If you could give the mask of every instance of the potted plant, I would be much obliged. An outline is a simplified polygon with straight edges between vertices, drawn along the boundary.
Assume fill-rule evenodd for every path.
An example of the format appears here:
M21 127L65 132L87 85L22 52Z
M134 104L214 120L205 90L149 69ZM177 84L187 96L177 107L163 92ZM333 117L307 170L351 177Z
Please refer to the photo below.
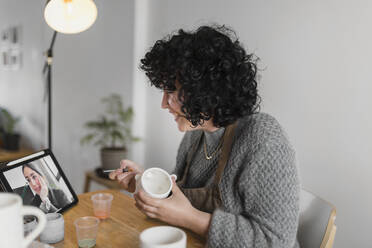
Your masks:
M129 142L135 141L139 141L139 138L132 136L131 130L130 126L134 115L132 107L124 108L121 96L117 94L111 94L110 96L102 98L102 103L106 105L106 112L98 117L98 119L85 123L85 126L90 132L81 139L82 144L92 143L95 145L100 146L101 165L103 169L115 169L119 167L120 161L126 157Z
M1 114L2 118L1 119L2 123L3 141L3 145L4 149L14 151L19 150L19 144L20 136L19 134L15 132L15 128L20 119L19 117L14 117L9 111L4 108L1 108Z

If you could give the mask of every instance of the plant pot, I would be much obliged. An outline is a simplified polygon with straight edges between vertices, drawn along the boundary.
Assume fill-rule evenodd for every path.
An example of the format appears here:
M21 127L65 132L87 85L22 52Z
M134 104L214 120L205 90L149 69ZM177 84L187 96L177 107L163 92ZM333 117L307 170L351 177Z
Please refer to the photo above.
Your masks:
M18 134L14 134L4 133L3 136L3 148L7 150L11 150L14 151L19 150L19 145L20 135Z
M127 154L127 150L124 148L105 148L101 149L101 165L104 170L115 169L119 168L120 166L120 161L126 158Z

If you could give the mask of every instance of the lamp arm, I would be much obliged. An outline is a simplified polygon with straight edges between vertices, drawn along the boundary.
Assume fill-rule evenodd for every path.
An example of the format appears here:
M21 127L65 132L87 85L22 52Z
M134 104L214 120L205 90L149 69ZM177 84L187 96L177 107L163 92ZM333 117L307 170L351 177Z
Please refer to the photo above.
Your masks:
M45 52L46 58L47 58L43 68L43 73L44 75L47 69L48 65L52 63L53 53L53 49L57 34L57 31L54 31L50 45L49 49Z
M52 38L49 49L45 52L46 57L46 61L44 65L43 72L44 75L47 70L47 82L46 89L48 100L48 148L51 149L52 147L52 81L52 75L51 77L52 71L52 67L53 49L57 34L55 30Z
M50 46L49 50L53 50L54 45L57 34L57 31L54 31Z

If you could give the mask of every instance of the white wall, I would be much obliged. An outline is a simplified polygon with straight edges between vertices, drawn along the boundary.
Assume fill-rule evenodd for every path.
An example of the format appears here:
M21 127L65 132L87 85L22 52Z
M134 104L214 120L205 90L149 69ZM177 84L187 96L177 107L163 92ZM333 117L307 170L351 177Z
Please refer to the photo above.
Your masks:
M45 127L45 120L44 83L42 74L43 58L42 51L45 50L43 42L44 32L44 24L42 18L42 11L43 5L40 1L17 0L0 0L0 32L8 27L16 25L21 27L21 38L22 66L20 70L16 71L9 71L3 70L0 66L0 106L7 108L14 116L22 118L17 126L17 131L22 134L22 146L31 147L38 149L44 146L46 135L44 131Z
M132 103L133 46L134 14L134 1L111 1L95 0L98 10L98 18L91 28L82 33L71 35L58 34L55 42L52 79L53 109L52 125L53 141L52 149L59 162L77 193L82 192L85 171L99 166L99 148L90 146L81 147L80 138L87 132L82 128L85 122L96 118L103 110L101 98L112 93L117 93L123 96L124 102L127 106ZM44 77L42 73L42 67L44 63L43 53L49 46L53 31L48 27L43 18L43 9L46 1L10 0L1 0L0 5L0 27L4 28L9 25L22 25L23 68L19 71L6 71L0 70L0 106L4 106L17 116L23 117L18 128L22 135L23 145L36 149L46 148L47 134L47 119L46 104L44 100Z
M4 172L4 175L7 180L8 180L9 186L13 189L15 189L26 185L27 182L24 176L22 171L22 167L18 167L18 168Z
M372 119L370 112L372 101L369 95L372 89L370 68L372 52L371 44L372 2L363 0L353 1L320 0L312 1L256 1L236 0L230 1L214 0L198 1L165 0L151 2L150 8L152 16L149 28L149 39L153 41L178 28L188 28L213 22L232 26L249 52L254 52L261 58L260 67L265 70L261 71L260 91L263 101L262 110L275 116L289 133L293 144L296 147L303 186L335 204L338 212L337 222L338 228L336 238L335 247L370 247L372 240L370 232L372 201L371 160L369 154L372 149ZM159 164L170 171L174 166L177 147L181 137L171 116L165 111L160 109L161 95L150 88L147 93L147 136L145 160L147 165Z
M84 171L98 166L98 147L81 147L79 141L84 131L82 127L86 121L96 117L102 109L100 98L112 92L122 93L126 103L133 103L138 111L135 130L144 135L143 143L131 156L146 167L157 165L171 171L174 165L178 144L182 136L168 112L160 109L161 94L155 89L148 87L146 81L136 69L141 52L156 40L181 27L190 28L213 22L230 25L235 30L248 50L255 53L261 58L262 78L260 82L260 92L263 99L263 111L273 114L287 130L297 151L303 186L334 203L338 210L336 248L351 247L369 247L372 242L368 224L372 222L370 211L372 207L372 189L370 161L369 157L372 119L369 114L372 104L370 97L372 76L369 72L372 50L371 45L372 2L365 0L348 1L344 0L284 1L234 0L229 1L215 0L165 0L111 1L95 0L99 12L97 22L86 32L75 35L59 35L56 40L53 79L53 150L75 189L80 193L82 188ZM43 63L42 53L48 46L52 34L42 18L43 1L1 0L0 5L0 28L12 24L21 24L23 28L23 68L17 72L0 71L0 103L22 118L19 128L25 138L24 144L38 149L44 146L46 138L46 109L43 100L44 84L41 72Z
M149 33L149 22L151 18L151 13L149 7L149 0L136 0L134 7L134 29L135 31L133 36L134 44L133 51L134 49L133 62L133 93L132 97L133 101L133 108L135 115L132 127L133 135L141 138L141 142L132 143L131 149L132 148L130 156L132 160L143 166L145 164L146 144L148 141L146 130L147 115L146 114L146 107L147 100L146 93L148 86L145 74L139 69L140 60L150 45L148 37Z
M101 102L101 98L112 93L117 93L123 96L124 104L131 104L132 100L133 45L134 11L134 1L113 1L95 0L98 10L98 18L91 28L84 32L72 35L59 34L55 44L55 55L53 73L53 150L58 160L63 167L74 188L78 193L82 192L85 171L99 166L99 147L85 146L80 146L80 138L88 132L83 127L84 123L95 118L105 110Z

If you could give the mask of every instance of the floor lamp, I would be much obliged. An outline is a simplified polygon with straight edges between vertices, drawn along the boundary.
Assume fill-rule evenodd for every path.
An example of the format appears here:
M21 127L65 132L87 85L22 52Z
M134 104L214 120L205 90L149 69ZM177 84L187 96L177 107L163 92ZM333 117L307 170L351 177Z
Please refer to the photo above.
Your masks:
M43 70L43 74L47 73L47 79L48 115L48 148L52 149L52 75L53 49L57 34L58 33L73 34L82 32L88 29L95 21L97 17L97 8L93 1L94 0L48 0L44 12L44 17L46 22L54 31L49 49L45 52L46 60Z

